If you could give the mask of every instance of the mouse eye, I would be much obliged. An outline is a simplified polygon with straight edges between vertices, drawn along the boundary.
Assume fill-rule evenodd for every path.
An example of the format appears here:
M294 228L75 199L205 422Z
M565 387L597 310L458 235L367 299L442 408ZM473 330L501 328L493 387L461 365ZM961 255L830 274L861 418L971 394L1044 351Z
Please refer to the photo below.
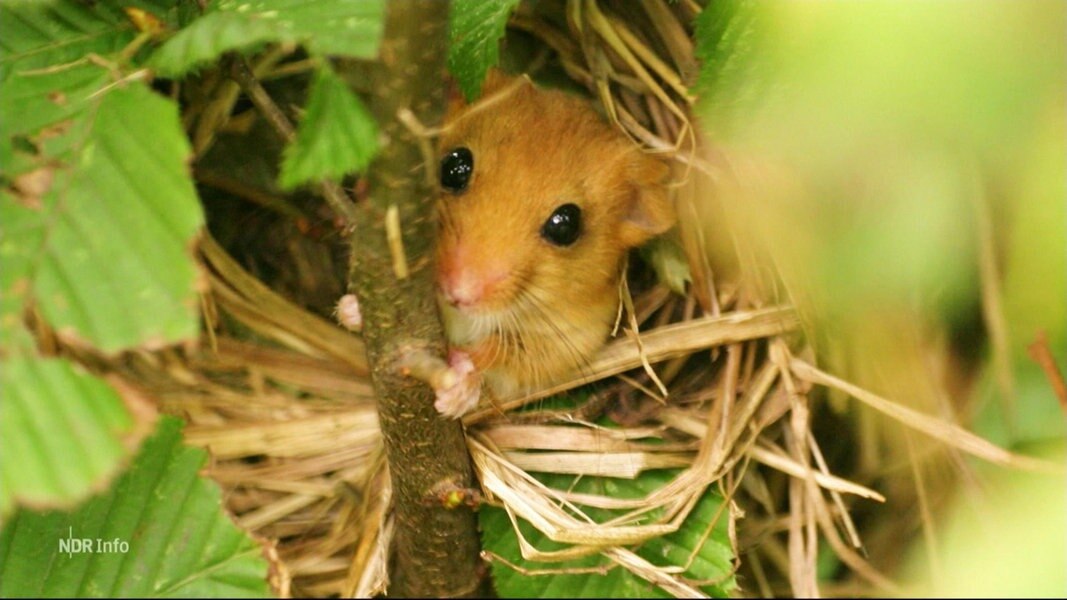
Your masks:
M551 243L558 246L569 246L577 240L581 232L581 209L572 202L558 207L542 226L540 233L542 237Z
M467 147L458 147L448 152L441 161L440 168L440 183L443 188L454 193L461 192L466 189L473 171L474 163L473 155Z

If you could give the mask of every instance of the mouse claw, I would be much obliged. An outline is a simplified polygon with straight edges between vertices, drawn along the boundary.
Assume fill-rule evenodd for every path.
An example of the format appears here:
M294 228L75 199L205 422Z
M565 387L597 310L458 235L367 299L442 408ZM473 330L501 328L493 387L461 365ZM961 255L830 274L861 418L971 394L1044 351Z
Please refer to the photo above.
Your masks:
M335 311L339 323L347 329L351 331L360 331L362 328L362 316L358 299L355 294L344 294L338 301Z
M449 354L449 370L442 379L439 386L435 387L436 395L435 407L443 416L454 419L460 418L476 406L480 397L481 385L481 379L469 355L464 351L452 349Z

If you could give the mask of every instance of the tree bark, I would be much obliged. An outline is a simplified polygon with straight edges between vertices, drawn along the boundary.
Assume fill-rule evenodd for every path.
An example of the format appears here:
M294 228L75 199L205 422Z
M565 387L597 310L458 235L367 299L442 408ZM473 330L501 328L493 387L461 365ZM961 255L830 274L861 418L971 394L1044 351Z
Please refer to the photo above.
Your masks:
M436 173L435 163L428 164L421 149L430 141L420 138L397 117L407 110L425 126L438 126L443 118L449 3L441 0L397 0L388 2L380 64L374 75L374 95L370 106L381 128L383 144L380 154L368 171L369 201L360 205L352 237L352 260L349 285L360 301L364 332L393 488L395 524L388 595L399 597L468 596L481 594L484 577L475 513L464 505L448 509L441 490L473 488L473 475L460 422L442 418L433 407L434 394L429 386L405 374L400 362L413 351L445 356L446 347L435 301L432 260L435 225L434 200L436 186L427 173ZM399 245L387 235L387 221L399 222Z

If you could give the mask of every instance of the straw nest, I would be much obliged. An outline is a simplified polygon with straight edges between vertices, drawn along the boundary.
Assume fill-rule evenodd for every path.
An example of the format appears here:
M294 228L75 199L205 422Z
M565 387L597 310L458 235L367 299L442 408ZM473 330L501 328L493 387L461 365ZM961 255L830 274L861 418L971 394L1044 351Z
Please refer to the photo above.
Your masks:
M692 280L683 297L658 282L626 294L618 335L580 376L534 395L483 407L465 418L472 458L486 498L579 552L594 548L616 563L681 597L700 593L668 570L643 561L628 548L676 529L709 485L729 500L719 519L727 519L748 592L779 593L787 580L796 594L816 593L816 538L821 535L855 574L884 592L894 585L861 557L861 542L849 513L855 496L881 502L880 493L831 473L811 429L812 394L829 387L956 447L1002 463L1013 458L965 431L855 387L817 367L792 307L760 291L767 286L747 279L750 268L714 270L705 233L694 216L704 212L701 180L714 184L724 171L710 159L690 114L694 99L687 90L697 71L691 25L700 8L691 0L668 3L541 2L536 13L523 4L510 22L510 32L533 38L540 47L532 66L554 65L591 93L609 118L638 143L676 164L680 246ZM208 235L199 248L209 289L204 298L205 331L197 348L128 355L121 368L158 398L164 410L185 417L187 442L209 449L212 459L206 473L223 487L227 504L239 524L276 545L281 589L311 596L370 594L382 591L390 526L390 485L362 343L330 320L320 305L318 315L278 291L329 280L338 293L336 263L294 241L287 250L302 280L281 282L254 276ZM645 469L683 468L671 482L642 499L628 500L549 489L528 474L533 471L630 478ZM659 522L633 527L627 517L600 524L576 517L585 506L628 510L632 516L662 508ZM602 382L587 402L572 411L547 410L536 400L593 382ZM621 426L607 430L592 423L608 411Z

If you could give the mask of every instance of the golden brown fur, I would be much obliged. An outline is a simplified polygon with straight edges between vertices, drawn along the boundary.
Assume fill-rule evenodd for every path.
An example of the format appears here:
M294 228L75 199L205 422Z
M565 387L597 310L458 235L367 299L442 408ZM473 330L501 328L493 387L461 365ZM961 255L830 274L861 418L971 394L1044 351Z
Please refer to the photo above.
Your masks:
M456 307L440 296L444 322L451 344L468 353L497 396L552 382L581 368L605 342L616 313L622 261L627 251L671 227L674 217L665 191L666 164L644 153L597 115L588 102L561 92L536 89L527 77L512 78L491 72L480 100L469 106L457 101L450 109L439 145L439 156L461 145L472 150L475 170L466 190L458 194L441 192L437 264L439 288L459 279L476 282L482 293L475 304ZM558 206L575 203L582 209L582 234L573 245L562 247L551 244L539 235L542 225Z

